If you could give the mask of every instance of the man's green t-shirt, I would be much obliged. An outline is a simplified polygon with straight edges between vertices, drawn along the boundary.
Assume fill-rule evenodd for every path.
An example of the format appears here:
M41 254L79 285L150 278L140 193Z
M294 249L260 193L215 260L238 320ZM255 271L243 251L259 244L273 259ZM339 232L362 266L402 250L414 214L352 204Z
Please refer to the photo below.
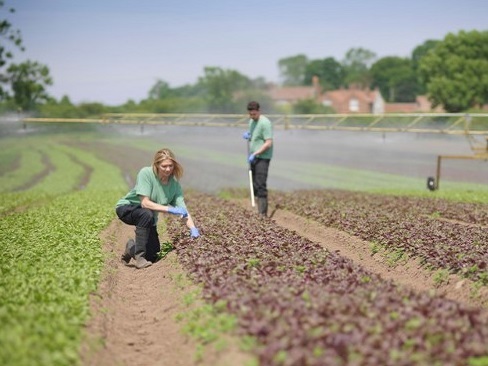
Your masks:
M273 138L273 134L272 123L266 116L260 115L258 122L250 118L249 125L249 130L251 134L250 147L250 152L253 153L256 151L264 144L265 140ZM271 159L273 154L273 146L272 146L263 153L258 155L257 158L267 159Z
M138 173L135 186L122 198L117 202L116 207L124 205L140 205L140 200L139 195L147 196L152 201L159 204L186 208L182 189L180 184L172 175L166 185L161 182L157 175L153 172L152 167L144 167ZM153 211L156 224L158 217L158 212Z

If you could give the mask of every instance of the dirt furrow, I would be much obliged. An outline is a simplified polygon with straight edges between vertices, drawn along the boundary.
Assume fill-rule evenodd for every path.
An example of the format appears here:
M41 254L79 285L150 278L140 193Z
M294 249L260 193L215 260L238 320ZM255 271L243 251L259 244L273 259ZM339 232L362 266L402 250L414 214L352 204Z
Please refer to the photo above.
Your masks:
M230 336L224 336L226 347L218 350L211 345L201 350L195 340L183 333L183 322L177 321L176 317L190 310L184 302L184 296L197 288L184 281L185 273L179 264L175 252L171 252L163 259L144 269L138 270L132 265L128 266L121 263L119 259L128 238L134 236L134 228L115 219L102 234L101 238L106 255L105 266L98 290L91 298L91 310L92 316L86 330L86 339L82 345L81 354L84 366L109 366L116 365L145 366L149 365L164 366L227 366L244 365L251 357L245 353L239 351L236 340Z
M132 227L126 225L115 219L102 235L102 239L107 256L103 277L97 293L93 295L91 303L93 316L87 328L88 338L81 353L85 365L101 366L112 365L179 365L183 366L196 364L194 358L196 346L181 331L181 326L175 319L177 314L184 310L180 294L175 291L173 279L183 272L175 260L174 253L170 253L167 258L146 269L138 270L132 266L125 266L118 260L128 238L134 235Z

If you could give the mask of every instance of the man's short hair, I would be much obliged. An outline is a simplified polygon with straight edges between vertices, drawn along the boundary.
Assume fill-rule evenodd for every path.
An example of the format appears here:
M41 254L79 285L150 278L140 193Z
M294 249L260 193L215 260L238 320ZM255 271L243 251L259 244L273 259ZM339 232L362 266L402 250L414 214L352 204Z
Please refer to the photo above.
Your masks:
M248 111L254 110L258 111L260 110L260 106L258 102L254 101L252 101L248 103L247 108Z

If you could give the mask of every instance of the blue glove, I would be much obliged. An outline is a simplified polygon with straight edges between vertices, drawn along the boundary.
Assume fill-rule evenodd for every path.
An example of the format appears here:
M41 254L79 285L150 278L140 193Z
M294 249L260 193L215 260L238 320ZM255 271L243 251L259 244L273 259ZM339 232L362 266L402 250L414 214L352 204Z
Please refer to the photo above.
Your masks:
M195 227L191 227L193 228L190 228L190 234L192 238L196 238L200 236L199 230Z
M254 154L250 154L248 158L248 162L251 163L255 160L255 156Z
M188 213L186 209L182 207L169 207L168 209L168 213L170 213L174 215L178 215L183 217L187 217L188 215Z
M248 131L244 132L244 133L242 137L247 140L249 140L251 137L251 133Z

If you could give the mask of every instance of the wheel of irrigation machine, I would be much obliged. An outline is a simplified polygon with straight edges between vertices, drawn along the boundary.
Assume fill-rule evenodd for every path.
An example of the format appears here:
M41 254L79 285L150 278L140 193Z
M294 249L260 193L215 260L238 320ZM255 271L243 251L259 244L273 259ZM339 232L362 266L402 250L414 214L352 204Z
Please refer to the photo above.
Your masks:
M434 177L428 177L427 180L427 188L432 191L435 191L437 189L435 179Z

